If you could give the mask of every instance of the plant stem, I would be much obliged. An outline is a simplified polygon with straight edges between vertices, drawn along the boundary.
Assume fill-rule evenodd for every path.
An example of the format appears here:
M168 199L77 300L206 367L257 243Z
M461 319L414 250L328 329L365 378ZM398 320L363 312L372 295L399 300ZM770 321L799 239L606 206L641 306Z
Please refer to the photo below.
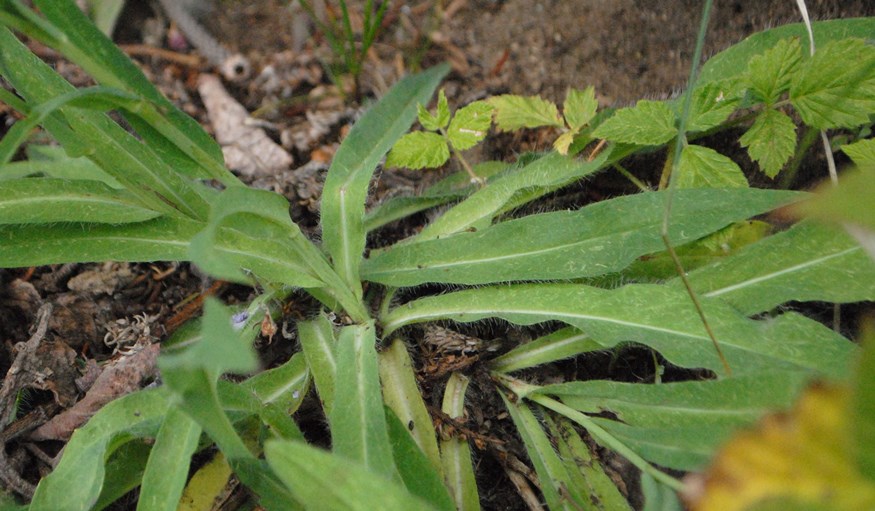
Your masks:
M643 192L651 191L649 187L644 183L632 174L625 168L619 163L614 163L613 167Z

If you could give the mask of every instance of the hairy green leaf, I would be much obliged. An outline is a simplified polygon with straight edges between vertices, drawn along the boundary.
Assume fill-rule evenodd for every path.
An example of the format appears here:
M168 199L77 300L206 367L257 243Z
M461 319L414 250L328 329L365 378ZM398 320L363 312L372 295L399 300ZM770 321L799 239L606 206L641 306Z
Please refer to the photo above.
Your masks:
M311 320L299 322L298 329L301 346L323 407L326 413L330 413L334 406L335 384L337 376L336 343L332 324L325 315L320 315Z
M189 473L190 459L198 447L201 430L197 423L175 407L167 411L167 415L159 430L144 473L137 507L138 511L176 511Z
M157 390L133 393L113 401L106 405L90 419L86 425L76 430L65 448L64 455L54 470L40 481L29 508L34 511L83 511L91 508L97 501L105 475L105 462L110 453L125 442L135 438L150 437L156 434L170 404L169 394L163 390Z
M251 392L263 403L276 405L282 409L289 415L295 412L303 401L309 387L310 375L307 362L303 353L299 352L292 356L287 362L277 367L259 373L243 382L241 386Z
M394 414L391 409L387 408L386 413L387 424L394 457L400 475L406 487L410 493L421 498L435 507L445 511L451 511L455 509L453 502L444 485L439 463L436 467L429 458L424 454L411 434L407 425ZM437 454L437 445L435 441L435 454ZM432 437L434 439L434 432L432 427Z
M516 347L510 351L501 355L490 361L490 368L497 372L506 373L573 357L586 352L598 351L604 349L602 345L592 340L578 329L573 327L567 327Z
M869 115L875 112L875 48L862 39L850 38L829 43L818 49L816 53L802 64L798 80L793 85L790 90L790 100L805 123L819 129L857 126L868 123Z
M751 127L740 139L741 145L747 149L751 158L758 163L762 171L769 177L775 177L780 171L793 154L796 147L796 127L792 120L785 114L777 110L765 109L757 118Z
M648 192L600 202L575 211L562 211L530 216L501 223L476 232L463 232L445 238L402 244L375 255L362 265L362 274L365 279L395 286L408 286L431 282L478 284L514 280L564 279L600 275L621 270L642 255L662 250L664 246L660 233L661 215L665 200L663 192ZM679 192L675 199L674 217L669 229L672 239L680 243L700 238L735 221L766 212L798 196L796 192L741 189L731 190L696 189Z
M461 511L480 510L477 485L472 464L470 449L467 439L459 437L447 437L440 440L440 448L444 479L456 508ZM463 418L465 414L464 404L466 391L470 380L462 374L453 372L447 382L442 403L442 412L453 418Z
M415 118L417 105L428 101L439 82L448 71L448 66L441 65L419 74L405 78L397 84L355 124L337 152L330 167L322 193L322 231L324 247L330 256L337 272L356 298L360 299L362 295L359 266L365 247L364 213L366 199L371 178L379 162L399 137L407 131Z
M550 321L560 321L580 329L607 349L627 340L653 347L674 364L686 367L703 367L722 372L722 364L685 290L665 286L636 284L610 290L572 284L529 284L479 288L423 298L398 306L382 319L386 334L411 323L444 319L466 322L489 318L500 318L516 324L527 325ZM766 321L749 320L723 301L705 299L702 305L726 358L737 375L769 368L819 373L838 377L842 375L854 348L845 338L816 322L791 312Z
M425 240L463 231L474 225L488 224L494 216L506 210L510 203L516 206L539 197L574 180L580 179L601 169L607 160L610 151L604 151L593 161L581 161L555 153L548 154L518 169L506 173L490 181L488 185L474 193L464 201L449 210L436 220L422 230L416 239ZM522 195L527 200L521 201Z
M688 145L683 148L678 170L680 174L676 184L677 188L743 188L748 186L747 180L739 166L729 158L712 149L697 145Z
M780 40L775 46L767 50L762 54L751 58L745 77L751 89L759 100L770 106L776 102L784 92L788 90L798 71L802 60L801 46L799 38Z
M450 157L449 147L443 137L436 133L418 131L406 134L398 140L387 155L385 167L404 167L416 170L424 168L436 168L442 166Z
M382 476L363 464L338 455L334 455L305 443L270 440L265 443L265 451L268 463L282 482L307 509L370 511L374 506L374 498L379 498L379 508L387 511L436 510L433 506L412 494L398 483Z
M593 137L604 139L614 142L641 145L661 145L674 138L677 133L675 114L665 102L645 100L641 100L633 107L619 109L593 132Z
M47 178L26 178L22 179L0 181L0 224L23 224L65 222L77 222L119 224L145 221L157 217L160 213L142 206L139 200L127 192L113 189L98 181L74 180Z
M536 472L541 483L540 488L549 509L554 510L571 510L580 508L585 504L576 498L574 502L568 502L560 492L563 489L567 490L570 485L570 477L566 468L543 429L539 420L532 411L527 403L520 401L512 402L503 393L499 393L523 441L529 458L534 466Z
M775 409L788 406L809 381L810 376L804 373L780 371L767 371L720 380L692 381L651 385L603 381L574 382L552 385L540 388L535 392L558 397L567 405L580 411L593 414L610 413L617 422L610 420L598 421L605 429L623 439L625 443L649 460L669 467L686 470L701 468L710 458L718 447L738 428L748 426Z
M488 132L492 122L492 115L494 108L491 104L484 101L475 101L456 111L447 130L448 139L455 149L460 150L469 149L484 139Z
M564 127L555 104L538 96L523 96L506 94L492 97L487 100L495 109L495 122L499 129L510 131L525 128L535 128L545 126Z
M373 321L363 325L353 325L341 329L337 342L337 370L334 405L329 414L333 453L362 465L372 473L388 480L399 480L393 460L386 424L381 393Z
M405 343L397 337L388 348L379 353L379 369L384 401L402 423L406 426L406 430L432 465L432 469L440 473L441 465L435 430L422 396L422 392L416 381L413 365ZM400 462L396 454L396 463Z
M747 315L767 311L787 301L820 301L840 303L875 300L875 265L852 239L838 229L807 222L795 225L790 229L743 248L735 254L690 273L690 281L694 289L703 296L723 299ZM680 290L681 284L678 278L672 283Z

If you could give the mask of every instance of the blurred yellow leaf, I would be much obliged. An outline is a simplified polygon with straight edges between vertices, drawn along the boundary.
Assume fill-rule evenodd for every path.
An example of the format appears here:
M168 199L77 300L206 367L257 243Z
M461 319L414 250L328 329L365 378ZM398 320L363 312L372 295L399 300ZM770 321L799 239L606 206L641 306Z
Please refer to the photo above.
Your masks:
M763 419L756 429L736 435L722 450L705 473L687 477L685 496L693 511L750 511L754 509L775 509L773 504L793 502L792 509L822 509L836 511L853 511L875 509L875 482L860 472L853 456L855 447L850 433L848 407L852 394L846 385L814 384L802 395L792 412L772 415Z

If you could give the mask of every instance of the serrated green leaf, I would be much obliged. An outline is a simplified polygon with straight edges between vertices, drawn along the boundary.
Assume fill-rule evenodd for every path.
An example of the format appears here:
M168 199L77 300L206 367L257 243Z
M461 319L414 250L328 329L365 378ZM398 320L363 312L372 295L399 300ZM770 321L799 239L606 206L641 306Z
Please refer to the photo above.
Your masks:
M781 40L794 37L799 38L802 42L803 53L808 53L808 33L805 23L794 23L756 33L712 57L703 65L699 78L699 83L706 83L733 78L744 72L750 59L774 46ZM838 19L822 21L816 21L811 24L817 49L832 41L855 37L868 38L875 30L875 18Z
M446 140L438 133L417 131L406 134L398 140L388 154L385 165L387 167L404 167L416 170L424 168L436 168L441 166L449 159L450 153Z
M757 314L789 301L819 301L841 303L875 300L875 267L862 248L840 230L812 223L805 222L742 249L735 254L690 273L690 282L698 294L727 301L745 314ZM680 290L681 282L676 278L673 284Z
M143 206L137 198L128 192L111 188L98 181L75 180L48 178L26 178L0 181L0 224L23 224L65 222L77 222L119 224L143 221L158 217L160 213Z
M471 148L484 139L488 132L492 122L493 106L485 101L476 101L456 111L447 130L447 138L456 150L465 150Z
M796 38L782 40L761 55L751 58L745 77L747 82L757 98L769 107L779 99L781 95L789 89L801 64L802 58L800 39Z
M372 321L364 325L353 325L341 329L337 342L337 370L334 404L329 414L333 452L344 458L366 467L370 472L387 480L399 480L393 459L386 425L378 371L374 325Z
M602 350L604 346L592 340L578 329L571 327L567 327L521 345L506 353L490 361L489 365L492 370L497 372L506 373L573 357L583 353Z
M440 451L445 483L455 504L456 508L461 511L478 511L480 507L477 485L473 468L470 449L467 439L457 436L449 436L440 440ZM462 374L453 372L447 382L443 398L441 411L452 418L465 418L465 395L470 380Z
M495 109L495 121L498 128L508 131L524 128L534 128L546 126L565 127L559 116L558 109L555 104L538 96L523 96L506 94L492 97L487 100Z
M680 174L675 185L679 188L736 188L749 186L746 178L738 165L727 157L710 148L696 145L688 145L683 148L678 170Z
M169 393L162 389L134 393L115 400L104 406L82 427L76 430L67 444L61 460L51 473L40 481L29 508L34 511L79 511L90 509L98 498L105 475L105 463L109 454L125 440L155 436L171 402Z
M410 493L398 483L382 476L363 464L338 455L334 455L304 443L275 440L268 440L265 446L267 462L282 482L307 509L370 511L374 506L374 498L379 498L379 508L388 511L406 511L413 510L434 511L435 507Z
M449 237L400 244L373 256L362 264L362 274L365 279L395 286L411 286L431 282L475 284L521 280L544 280L589 277L622 270L637 257L662 250L664 246L659 230L665 192L649 192L599 202L576 211L551 212L508 221L474 232L462 232ZM679 191L675 199L674 215L669 232L680 244L707 235L733 222L768 211L802 196L795 192L741 189L731 190L698 189Z
M864 166L875 167L875 139L867 139L842 146L841 149L857 166Z
M757 118L751 127L740 139L741 146L747 148L751 159L757 162L764 173L771 178L776 176L793 154L796 147L796 127L792 120L786 115L778 110L765 109Z
M700 132L709 130L720 125L735 111L740 102L737 93L737 82L730 80L714 82L699 86L694 90L687 128L690 132Z
M614 142L642 145L661 145L672 139L677 133L674 111L663 101L640 100L634 107L624 108L618 110L609 118L595 129L592 137L604 139Z
M438 96L436 115L431 114L421 103L418 107L418 119L423 128L430 131L437 131L446 128L450 119L450 112L447 99L442 88Z
M852 127L868 123L871 114L875 111L875 48L862 39L845 39L824 45L810 58L803 63L799 72L799 77L790 90L790 100L805 123L819 129L828 129L842 127Z
M578 131L590 122L595 115L598 107L598 101L596 100L593 86L590 86L583 90L568 88L563 106L563 115L566 122L572 131Z
M575 284L528 284L479 288L423 298L401 305L382 318L387 334L407 324L444 319L465 322L489 318L501 318L516 324L527 325L548 321L560 321L585 331L595 341L608 348L627 341L634 341L654 348L674 364L686 367L704 367L723 373L722 364L685 290L658 285L630 284L612 291ZM707 299L701 304L734 374L743 374L770 368L820 373L839 377L846 373L846 365L855 348L845 338L813 320L789 312L766 321L750 320L721 300Z

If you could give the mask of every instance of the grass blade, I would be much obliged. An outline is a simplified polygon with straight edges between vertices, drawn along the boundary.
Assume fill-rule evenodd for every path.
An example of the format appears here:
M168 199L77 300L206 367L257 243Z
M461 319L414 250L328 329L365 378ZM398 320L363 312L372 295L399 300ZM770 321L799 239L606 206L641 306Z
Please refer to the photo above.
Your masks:
M461 232L449 237L403 244L387 250L365 261L362 268L362 278L393 286L411 286L431 282L466 284L471 285L520 280L547 280L589 277L620 271L642 255L659 251L664 247L659 231L665 196L664 192L648 192L599 202L576 211L561 211L530 216L505 222L474 232ZM711 233L733 222L763 213L802 196L795 192L748 189L695 189L678 191L675 201L675 219L669 230L677 243L689 242Z
M408 130L416 117L417 105L427 103L441 79L448 71L448 66L441 65L422 73L405 78L397 84L355 124L337 152L329 169L322 195L322 227L324 246L331 257L337 271L350 289L360 299L362 294L359 267L365 247L364 208L371 178L379 162L399 137Z

